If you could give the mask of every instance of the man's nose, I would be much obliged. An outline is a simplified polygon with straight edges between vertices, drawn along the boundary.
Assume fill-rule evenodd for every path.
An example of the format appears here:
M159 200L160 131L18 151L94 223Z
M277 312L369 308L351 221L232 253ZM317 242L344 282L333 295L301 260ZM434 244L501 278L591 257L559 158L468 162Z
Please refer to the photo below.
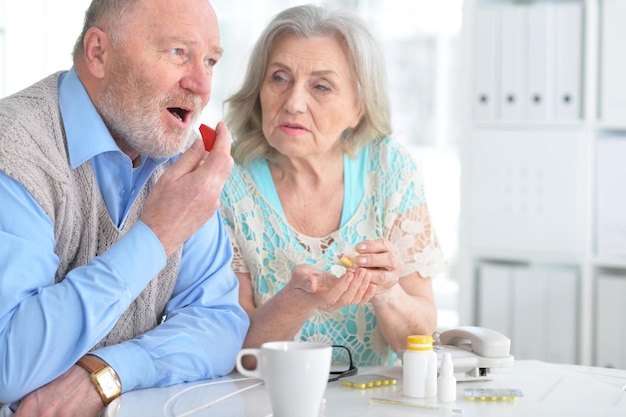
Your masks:
M196 64L189 66L186 73L180 82L180 86L194 94L202 96L210 96L211 90L213 68L207 67L204 62L201 62Z

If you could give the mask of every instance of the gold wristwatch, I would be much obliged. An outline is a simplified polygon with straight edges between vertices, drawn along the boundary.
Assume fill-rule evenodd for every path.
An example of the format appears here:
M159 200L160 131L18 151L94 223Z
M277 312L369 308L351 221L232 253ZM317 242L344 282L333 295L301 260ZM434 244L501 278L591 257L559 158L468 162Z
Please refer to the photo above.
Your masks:
M100 396L105 406L122 394L122 386L119 377L113 368L112 368L103 360L97 356L88 354L82 357L76 364L86 370L90 373L91 380Z

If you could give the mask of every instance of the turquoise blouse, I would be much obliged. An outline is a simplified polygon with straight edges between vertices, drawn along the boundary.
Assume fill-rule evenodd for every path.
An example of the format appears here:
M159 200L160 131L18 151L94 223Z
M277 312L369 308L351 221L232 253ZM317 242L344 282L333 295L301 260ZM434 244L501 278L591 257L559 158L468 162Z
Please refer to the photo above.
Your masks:
M339 229L323 238L302 235L288 224L270 173L267 160L255 160L245 169L236 163L221 195L221 211L233 241L234 250L233 269L240 273L250 273L255 291L255 305L260 306L282 289L291 277L291 271L296 265L307 263L339 276L346 270L337 263L337 255L346 244L355 245L365 240L385 237L396 244L400 251L404 265L403 276L416 271L424 278L434 278L445 266L444 258L430 220L424 195L421 174L408 151L396 142L384 139L373 142L360 151L353 160L344 154L344 205ZM318 311L305 323L295 339L347 346L351 350L356 366L392 365L398 358L381 335L372 304L363 305L348 306L332 312Z

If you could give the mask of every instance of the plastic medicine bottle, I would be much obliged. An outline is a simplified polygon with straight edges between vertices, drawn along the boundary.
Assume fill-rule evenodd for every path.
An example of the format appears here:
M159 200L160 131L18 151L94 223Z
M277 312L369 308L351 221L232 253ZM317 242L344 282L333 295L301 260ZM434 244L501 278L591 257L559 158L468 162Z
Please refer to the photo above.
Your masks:
M438 384L437 391L439 402L456 402L456 379L454 375L453 364L450 352L445 352L443 358L439 376L438 379Z
M427 398L437 396L437 356L433 349L433 337L425 335L413 335L408 337L407 342L407 349L404 353L402 358L403 366L403 392L405 396L416 398Z

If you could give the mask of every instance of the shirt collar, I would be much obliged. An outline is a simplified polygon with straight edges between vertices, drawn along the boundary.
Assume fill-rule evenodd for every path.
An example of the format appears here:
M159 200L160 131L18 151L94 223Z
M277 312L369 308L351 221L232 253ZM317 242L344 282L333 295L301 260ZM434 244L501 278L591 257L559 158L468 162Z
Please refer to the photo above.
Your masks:
M110 152L121 152L101 117L97 111L78 76L73 66L68 72L59 78L59 103L65 130L71 167L74 169L99 154ZM164 162L169 158L150 158L158 165Z
M120 151L100 116L93 105L89 96L73 67L59 81L59 103L65 130L71 166L74 169L98 154L111 151Z

